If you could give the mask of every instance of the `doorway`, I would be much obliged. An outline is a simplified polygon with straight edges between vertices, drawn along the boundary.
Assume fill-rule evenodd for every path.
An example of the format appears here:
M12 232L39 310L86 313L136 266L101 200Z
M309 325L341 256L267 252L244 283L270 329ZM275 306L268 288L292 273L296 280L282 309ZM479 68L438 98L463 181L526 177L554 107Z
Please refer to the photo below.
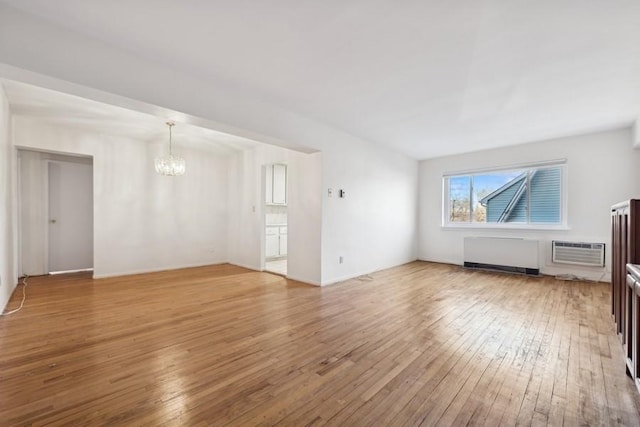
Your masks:
M32 276L61 272L88 270L93 269L93 163L92 157L68 155L23 149L18 149L19 224L20 265L22 273Z
M53 274L60 272L91 270L93 266L93 176L92 165L62 161L54 161L48 160L48 273Z
M271 272L285 276L287 275L288 233L288 223L287 210L288 194L287 190L288 176L287 165L283 164L270 164L264 166L264 192L265 196L264 201L264 238L265 270Z

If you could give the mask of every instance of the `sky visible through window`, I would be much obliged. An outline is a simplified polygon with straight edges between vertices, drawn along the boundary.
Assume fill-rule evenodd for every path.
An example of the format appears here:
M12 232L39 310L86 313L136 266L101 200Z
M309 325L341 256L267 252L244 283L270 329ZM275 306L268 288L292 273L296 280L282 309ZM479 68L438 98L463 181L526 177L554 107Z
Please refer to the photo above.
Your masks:
M486 222L486 218L485 207L480 204L480 200L514 179L522 175L526 170L512 170L508 171L494 172L485 174L461 176L452 176L449 179L450 222ZM471 188L473 188L473 193L471 196Z

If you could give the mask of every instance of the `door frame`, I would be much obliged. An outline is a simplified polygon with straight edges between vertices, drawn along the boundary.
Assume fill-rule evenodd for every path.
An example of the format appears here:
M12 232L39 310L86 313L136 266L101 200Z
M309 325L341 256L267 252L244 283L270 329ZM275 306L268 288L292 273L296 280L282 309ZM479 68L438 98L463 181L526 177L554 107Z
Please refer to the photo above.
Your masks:
M260 220L260 271L266 271L266 201L266 191L267 167L271 164L264 164L261 166L260 193L260 207L261 211Z
M49 249L50 224L49 221L50 215L49 203L50 199L49 190L49 170L51 162L60 163L50 159L46 159L44 162L44 167L45 171L43 174L44 183L43 184L44 210L43 208L44 216L44 236L43 240L44 246L43 250L44 258L45 274L50 274Z
M287 206L287 249L289 246L289 239L288 214L290 198L289 197L290 192L289 191L290 175L289 170L290 166L288 163L281 161L276 161L262 164L261 168L260 205L261 209L260 222L260 271L268 271L266 268L266 215L267 211L266 192L267 166L282 165L286 167L285 171L285 196L286 204L281 206Z
M43 238L44 246L43 250L44 258L45 274L51 274L49 251L50 223L50 208L49 203L50 199L49 190L50 186L49 181L49 170L50 164L54 163L57 164L73 163L75 162L53 159L45 159L44 162L45 173L43 173L43 177L44 181L43 186L44 208L44 240ZM93 209L92 228L92 250L93 254L92 259L92 267L87 269L73 270L71 271L93 271L95 267L95 195L93 190L92 192L92 199L91 201ZM92 186L95 178L94 175L93 158L91 157ZM81 157L79 156L70 156L73 157Z

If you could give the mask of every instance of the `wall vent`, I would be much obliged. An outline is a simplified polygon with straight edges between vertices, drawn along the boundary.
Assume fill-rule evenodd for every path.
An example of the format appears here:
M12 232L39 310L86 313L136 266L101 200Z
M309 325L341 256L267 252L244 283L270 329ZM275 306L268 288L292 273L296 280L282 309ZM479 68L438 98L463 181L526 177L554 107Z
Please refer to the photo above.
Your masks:
M605 263L605 243L599 243L569 242L565 241L552 241L552 263L570 264L590 266L604 267Z

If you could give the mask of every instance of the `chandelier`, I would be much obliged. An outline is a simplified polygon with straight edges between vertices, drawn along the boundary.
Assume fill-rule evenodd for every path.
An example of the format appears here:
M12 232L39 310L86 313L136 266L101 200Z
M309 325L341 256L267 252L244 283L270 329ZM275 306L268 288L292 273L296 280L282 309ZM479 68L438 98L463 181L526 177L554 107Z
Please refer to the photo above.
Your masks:
M166 124L169 128L169 156L162 156L155 159L155 168L157 173L168 176L176 176L183 175L186 170L186 164L184 159L178 156L174 156L172 153L172 127L176 124L172 122L166 122Z

